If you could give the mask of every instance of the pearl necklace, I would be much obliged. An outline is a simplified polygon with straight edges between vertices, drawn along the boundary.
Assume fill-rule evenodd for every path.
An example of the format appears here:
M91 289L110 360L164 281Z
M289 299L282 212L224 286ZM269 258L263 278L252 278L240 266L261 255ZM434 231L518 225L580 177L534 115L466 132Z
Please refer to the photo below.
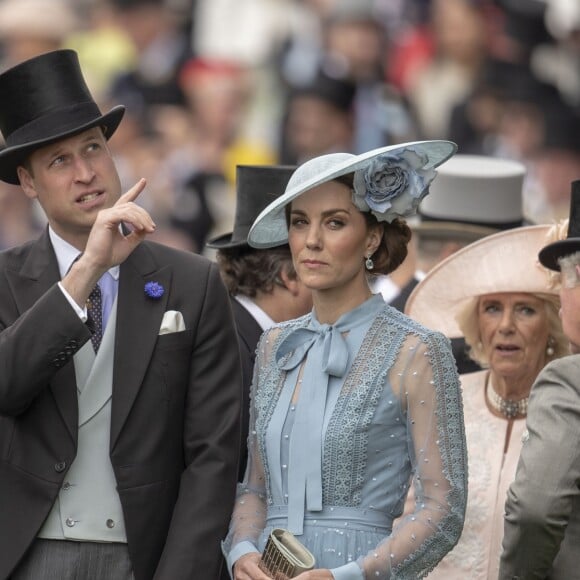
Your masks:
M517 401L510 400L502 398L491 386L488 389L488 399L492 407L497 411L509 419L521 416L526 416L528 407L528 396Z

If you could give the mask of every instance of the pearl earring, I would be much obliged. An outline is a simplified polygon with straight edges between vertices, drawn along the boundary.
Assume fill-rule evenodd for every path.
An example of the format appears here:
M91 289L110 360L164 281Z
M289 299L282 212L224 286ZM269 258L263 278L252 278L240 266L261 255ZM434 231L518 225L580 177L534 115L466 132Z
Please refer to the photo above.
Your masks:
M549 358L555 354L555 350L553 347L554 343L554 339L551 337L549 337L547 346L546 350L546 354Z
M374 263L371 257L371 255L370 255L366 258L365 262L365 266L367 270L372 270L374 267Z

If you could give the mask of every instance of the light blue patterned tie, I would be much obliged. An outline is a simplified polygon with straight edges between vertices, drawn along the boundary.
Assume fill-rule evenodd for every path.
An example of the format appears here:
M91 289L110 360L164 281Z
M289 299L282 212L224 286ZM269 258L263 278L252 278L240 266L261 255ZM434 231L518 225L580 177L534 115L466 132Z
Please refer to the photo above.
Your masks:
M105 272L93 289L90 294L86 304L88 317L88 324L93 334L91 339L95 353L97 352L101 343L116 295L118 282L113 278L109 272Z

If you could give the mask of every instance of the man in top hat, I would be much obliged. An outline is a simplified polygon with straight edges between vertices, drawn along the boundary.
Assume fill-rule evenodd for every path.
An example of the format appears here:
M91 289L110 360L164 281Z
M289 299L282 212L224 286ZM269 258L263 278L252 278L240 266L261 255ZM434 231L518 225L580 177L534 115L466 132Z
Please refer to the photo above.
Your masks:
M102 115L84 82L75 51L65 50L46 53L17 65L0 75L0 128L7 145L0 153L0 180L20 184L28 197L39 199L49 225L40 239L0 254L0 574L13 580L88 578L117 580L182 579L218 577L221 563L219 542L226 532L233 501L238 462L241 371L231 309L217 266L205 258L144 240L156 227L150 215L135 202L146 183L143 179L121 196L119 177L107 143L123 117L122 105Z
M570 342L572 355L554 361L546 366L535 381L528 404L527 429L515 479L508 491L505 513L505 528L499 578L505 580L544 578L555 580L572 580L580 578L580 447L579 443L580 423L580 180L572 182L572 196L567 238L548 244L539 252L539 261L547 268L561 273L560 299L563 330Z
M246 446L248 431L250 403L249 399L257 344L262 333L274 324L304 315L312 308L311 291L305 287L298 278L292 262L290 250L287 243L269 249L257 249L248 245L247 238L251 225L265 207L283 192L295 168L291 166L260 166L238 165L236 169L236 210L233 231L211 239L206 246L217 250L216 256L224 282L230 293L241 356L244 391L244 403L242 409L242 448L239 475L240 482L245 473L247 451Z

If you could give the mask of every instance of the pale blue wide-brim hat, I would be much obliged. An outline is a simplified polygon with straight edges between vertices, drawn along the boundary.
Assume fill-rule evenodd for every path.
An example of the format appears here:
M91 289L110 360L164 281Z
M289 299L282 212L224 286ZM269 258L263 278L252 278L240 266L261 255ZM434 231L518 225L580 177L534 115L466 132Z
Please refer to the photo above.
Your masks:
M370 211L381 221L391 221L397 217L406 217L414 214L422 198L428 193L429 185L436 175L435 168L452 156L457 150L457 144L444 140L431 140L404 143L383 147L358 155L346 153L332 153L311 159L297 168L290 179L283 194L264 209L258 216L251 227L248 236L248 243L255 248L269 248L288 242L288 231L285 207L306 191L345 175L354 173L355 192L352 200L361 211Z

